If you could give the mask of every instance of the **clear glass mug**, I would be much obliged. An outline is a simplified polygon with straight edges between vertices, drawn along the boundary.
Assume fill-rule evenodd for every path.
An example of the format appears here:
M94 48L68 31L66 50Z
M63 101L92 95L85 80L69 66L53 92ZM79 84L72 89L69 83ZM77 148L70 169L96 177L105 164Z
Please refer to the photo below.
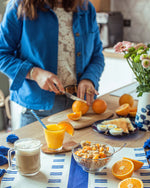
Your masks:
M39 171L41 166L40 163L40 154L41 142L38 140L30 138L24 138L26 139L21 139L17 140L14 144L14 148L10 149L8 152L8 163L10 168L14 170L15 169L17 169L21 175L27 176L31 176L36 175ZM15 152L16 162L11 160L11 154L14 150Z

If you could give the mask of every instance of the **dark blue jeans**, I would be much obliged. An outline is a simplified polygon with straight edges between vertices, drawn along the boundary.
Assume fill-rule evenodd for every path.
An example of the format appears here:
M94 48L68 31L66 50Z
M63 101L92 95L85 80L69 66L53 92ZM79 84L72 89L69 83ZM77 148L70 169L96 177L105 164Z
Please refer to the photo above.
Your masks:
M56 95L55 100L55 102L53 108L50 110L34 110L35 112L39 117L41 119L56 113L60 112L69 108L71 108L73 102L74 101L68 98L64 95ZM21 113L20 122L20 127L22 127L26 125L34 122L37 121L36 119L30 111L32 109L25 109L25 111Z

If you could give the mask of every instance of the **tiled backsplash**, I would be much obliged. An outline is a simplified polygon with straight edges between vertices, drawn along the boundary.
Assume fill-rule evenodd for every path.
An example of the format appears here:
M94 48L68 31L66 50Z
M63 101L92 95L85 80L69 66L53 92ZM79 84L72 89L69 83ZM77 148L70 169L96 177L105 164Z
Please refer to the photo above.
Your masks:
M114 11L121 11L124 17L124 19L131 19L131 27L124 27L124 40L126 40L136 42L143 42L147 43L150 42L150 0L111 0L111 10Z

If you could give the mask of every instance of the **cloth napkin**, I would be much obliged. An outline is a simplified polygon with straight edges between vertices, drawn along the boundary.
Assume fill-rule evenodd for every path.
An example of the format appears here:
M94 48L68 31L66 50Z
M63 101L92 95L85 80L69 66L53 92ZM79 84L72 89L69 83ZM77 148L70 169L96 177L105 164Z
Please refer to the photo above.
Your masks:
M150 169L146 159L144 149L142 148L124 148L115 154L110 162L107 167L100 172L93 174L88 173L83 171L81 167L77 165L71 153L60 154L54 155L48 155L41 152L41 167L40 171L36 176L30 177L25 177L20 175L17 170L11 171L13 170L8 169L2 180L2 188L7 188L5 187L14 188L52 188L116 188L120 180L114 177L111 172L112 165L123 157L127 157L135 159L144 162L143 167L134 173L132 177L140 178L143 182L145 188L150 188ZM119 148L114 148L117 149Z
M6 141L10 143L14 143L15 141L19 139L19 137L14 134L11 134L7 136Z

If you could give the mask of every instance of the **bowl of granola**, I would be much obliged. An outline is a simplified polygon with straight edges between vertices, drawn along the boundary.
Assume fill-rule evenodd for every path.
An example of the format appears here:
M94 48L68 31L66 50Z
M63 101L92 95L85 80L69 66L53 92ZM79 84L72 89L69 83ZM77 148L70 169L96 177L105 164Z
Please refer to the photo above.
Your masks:
M104 143L95 142L87 141L82 141L80 144L72 148L72 150L73 156L78 165L81 166L84 171L91 173L99 172L100 171L105 167L106 167L108 163L111 159L115 151L115 150L111 145Z

